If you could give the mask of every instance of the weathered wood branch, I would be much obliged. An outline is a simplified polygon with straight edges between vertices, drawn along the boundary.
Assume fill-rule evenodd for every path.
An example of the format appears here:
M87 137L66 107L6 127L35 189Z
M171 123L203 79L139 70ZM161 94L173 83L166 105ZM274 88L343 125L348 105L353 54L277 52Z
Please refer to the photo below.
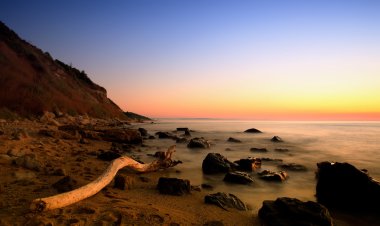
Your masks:
M175 144L167 150L165 154L165 158L163 158L153 162L145 164L142 164L128 157L124 156L113 160L106 170L95 180L86 185L71 191L67 192L44 198L40 198L33 200L30 206L30 210L40 212L60 208L73 204L94 195L106 186L112 181L116 174L121 168L128 167L128 168L138 172L147 172L158 171L156 170L172 167L181 162L179 161L172 161L171 158L172 155L175 150Z

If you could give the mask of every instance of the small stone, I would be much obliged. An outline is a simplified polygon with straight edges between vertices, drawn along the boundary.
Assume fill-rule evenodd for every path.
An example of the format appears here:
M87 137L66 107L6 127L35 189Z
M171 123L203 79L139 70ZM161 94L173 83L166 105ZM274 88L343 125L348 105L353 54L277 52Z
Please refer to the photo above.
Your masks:
M52 175L57 176L66 176L67 175L65 170L61 168L57 168L59 169L55 169L53 173L52 174Z
M275 136L271 138L271 141L274 142L283 142L282 138L279 137L279 136Z
M229 137L227 141L229 142L236 143L241 143L241 140L231 137Z
M261 177L258 177L263 180L270 181L282 182L286 180L288 176L286 172L283 171L275 172L267 170L265 170L257 174Z
M172 178L160 177L158 183L157 188L161 194L175 195L180 196L185 194L189 194L191 189L190 182L189 180L185 180L176 178Z
M250 148L250 151L255 152L267 152L269 151L265 148Z
M275 148L274 150L278 152L289 152L289 149L285 148Z
M61 193L73 190L77 183L76 180L73 179L69 176L65 176L65 177L59 180L52 185L52 187L56 189L59 193Z
M252 158L250 157L246 159L241 159L234 162L235 163L238 165L238 169L244 171L252 172L261 167L261 159L259 158Z
M122 175L117 175L114 179L114 188L116 188L122 190L128 190L132 189L135 183L135 181L133 177L126 176Z

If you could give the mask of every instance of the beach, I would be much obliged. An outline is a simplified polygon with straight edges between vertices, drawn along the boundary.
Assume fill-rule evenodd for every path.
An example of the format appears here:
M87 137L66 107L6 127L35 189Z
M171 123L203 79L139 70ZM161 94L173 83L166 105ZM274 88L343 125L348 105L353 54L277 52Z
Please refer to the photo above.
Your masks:
M142 174L123 169L118 173L128 179L128 187L123 190L114 187L112 182L94 196L69 206L55 210L39 213L30 211L29 207L32 200L53 195L59 193L52 185L67 175L75 181L73 188L82 186L96 179L108 165L110 161L102 161L97 156L102 152L115 149L115 143L99 139L84 138L77 134L63 136L59 129L63 124L63 120L57 119L59 126L44 122L22 120L14 122L1 121L0 129L3 133L0 137L0 165L1 169L0 206L0 225L85 225L261 225L257 213L264 200L274 200L279 197L291 197L306 201L316 201L315 194L316 178L315 180L316 163L323 161L331 161L348 162L358 167L367 169L374 178L380 178L379 159L379 146L376 141L376 136L380 130L380 124L375 122L279 122L193 119L195 120L165 119L142 123L123 123L115 121L84 119L69 123L96 131L107 128L146 129L151 137L143 140L142 144L125 146L123 154L146 163L154 161L153 153L163 151L175 143L177 149L172 158L183 162L172 168ZM260 170L250 173L255 181L248 185L227 183L223 181L224 174L209 175L202 173L202 162L208 153L219 153L232 161L249 157L273 159L277 161L263 161ZM163 195L156 189L159 177L171 177L189 180L193 188L190 193L181 196ZM204 197L209 194L218 192L233 193L249 206L248 211L232 209L225 210L215 205L205 204ZM192 137L205 137L211 144L210 149L192 149L187 147L187 143L177 143L172 139L159 139L155 133L162 131L181 136L183 132L176 130L181 127L189 128ZM256 173L265 169L276 171L280 170L279 165L285 163L296 163L306 167L305 171L287 171L289 178L281 183L261 180ZM380 222L378 217L361 213L357 215L331 211L335 225L376 225ZM34 160L28 165L15 163L16 159L30 155ZM244 130L255 127L264 133L256 134L244 133ZM269 140L274 136L279 136L284 142L276 143ZM268 152L260 153L249 150L253 148L265 148ZM230 136L242 142L228 142ZM210 185L210 189L202 189L202 184Z

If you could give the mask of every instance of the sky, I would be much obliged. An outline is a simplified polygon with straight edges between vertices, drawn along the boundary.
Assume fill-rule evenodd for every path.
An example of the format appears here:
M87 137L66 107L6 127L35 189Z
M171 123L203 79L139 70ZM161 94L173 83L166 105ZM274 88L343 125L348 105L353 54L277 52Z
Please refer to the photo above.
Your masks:
M253 0L249 1L189 0L61 1L37 1L2 0L0 6L0 19L23 38L60 60L86 71L91 79L107 89L109 97L123 109L155 118L168 117L215 118L266 120L380 120L380 1L356 0L307 0Z

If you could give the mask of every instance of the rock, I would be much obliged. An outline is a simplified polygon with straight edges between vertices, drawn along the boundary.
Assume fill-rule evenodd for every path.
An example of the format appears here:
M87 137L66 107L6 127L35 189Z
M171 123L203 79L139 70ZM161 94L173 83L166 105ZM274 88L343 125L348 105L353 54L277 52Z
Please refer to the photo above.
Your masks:
M247 133L261 133L263 132L259 130L254 128L250 128L252 129L248 129L243 132Z
M172 178L160 177L158 183L157 188L161 194L175 195L180 196L185 194L189 194L191 189L190 182L189 180L185 180L176 178Z
M283 148L275 148L274 150L278 152L289 152L289 149Z
M265 148L250 148L250 151L255 152L267 152L269 151Z
M189 131L189 128L185 127L180 127L175 129L178 131L183 131L184 132Z
M156 136L157 135L159 139L176 139L176 136L168 132L156 132Z
M321 162L316 165L318 166L317 175L316 195L318 202L328 206L357 211L361 211L372 210L379 211L380 195L380 183L369 176L367 172L356 168L356 167L348 163L341 163Z
M14 163L18 166L24 167L24 168L32 170L39 171L42 169L41 163L37 160L35 155L33 154L26 154L26 155L19 157L16 159L15 159Z
M208 154L202 163L202 167L203 173L208 174L225 173L229 171L233 166L234 168L234 164L225 158L225 157L218 153L208 153Z
M228 172L225 176L223 180L227 182L241 184L248 184L253 182L254 180L249 174L242 172L236 171L234 172Z
M250 158L242 159L233 162L236 163L238 165L238 169L244 171L252 172L261 167L261 159L257 158L253 158L249 157Z
M274 201L270 200L263 201L263 205L259 211L258 210L258 215L262 222L266 226L292 226L296 225L303 226L309 225L318 226L332 226L333 224L332 219L329 212L327 208L320 204L311 201L303 202L297 199L293 198L281 197L283 198L278 198Z
M268 181L271 181L282 182L286 180L288 176L286 172L283 171L275 172L267 170L265 170L257 174L261 177L258 178Z
M234 208L240 210L248 210L247 206L242 202L239 198L232 194L228 194L219 192L218 193L210 194L205 196L205 203L209 204L213 204L218 206L225 210L229 210L226 208Z
M69 176L66 176L64 177L53 184L52 187L56 189L59 193L61 193L73 190L75 187L77 183L77 181L73 179Z
M234 149L228 148L226 148L225 151L234 151Z
M161 159L165 159L165 157L166 153L163 151L158 151L156 152L152 155L151 153L150 155L157 158Z
M135 183L135 181L133 177L126 176L122 175L117 175L114 179L114 188L116 188L122 190L128 190L132 189Z
M103 140L111 142L125 143L132 144L142 144L143 139L139 131L138 130L126 129L112 129L108 130L104 130L102 136Z
M227 141L230 142L237 143L241 143L241 140L231 137L229 137Z
M111 161L117 158L121 157L121 155L112 151L105 151L107 152L100 153L97 157L97 158L102 160L105 161Z
M28 132L24 129L16 129L15 131L11 133L11 139L16 140L21 140L29 138L29 136Z
M294 163L290 163L288 164L283 164L279 165L280 168L285 169L291 171L305 171L309 170L304 166L299 164Z
M191 135L190 130L185 130L184 136L190 137Z
M148 136L148 133L146 129L142 128L138 128L139 133L140 131L141 136L146 137Z
M2 130L0 130L0 135L4 135L6 133Z
M281 159L273 158L263 157L259 159L263 162L273 162L280 163L284 161Z
M283 141L279 136L275 136L271 138L271 141L274 142L283 142Z
M209 141L208 141L202 137L200 138L195 138L191 139L187 146L189 148L197 148L206 149L210 148L210 144Z
M151 135L147 138L150 139L154 139L156 138L152 135Z
M176 143L188 143L188 139L183 137L180 137L176 139Z

